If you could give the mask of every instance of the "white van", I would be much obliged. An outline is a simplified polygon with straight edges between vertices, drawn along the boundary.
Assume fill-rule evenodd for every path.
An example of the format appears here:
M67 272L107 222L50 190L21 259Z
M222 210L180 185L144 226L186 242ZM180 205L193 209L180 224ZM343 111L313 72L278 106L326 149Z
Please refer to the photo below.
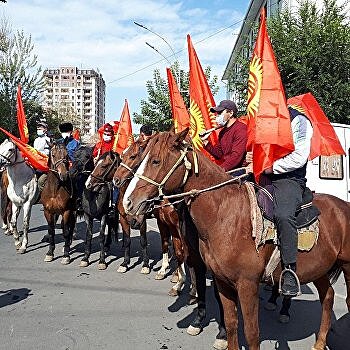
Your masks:
M320 193L325 193L334 195L346 201L350 201L350 164L349 160L350 144L350 125L332 123L336 133L347 156L332 156L328 157L322 156L318 157L313 160L308 162L307 171L307 186L313 191Z

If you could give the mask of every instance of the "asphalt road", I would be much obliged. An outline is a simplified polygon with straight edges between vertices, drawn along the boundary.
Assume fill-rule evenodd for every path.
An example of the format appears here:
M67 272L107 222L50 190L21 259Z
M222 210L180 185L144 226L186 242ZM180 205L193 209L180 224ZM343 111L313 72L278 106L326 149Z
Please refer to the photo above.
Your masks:
M98 272L97 238L94 238L92 264L86 268L80 268L79 264L83 251L84 223L78 223L78 239L72 243L72 263L66 266L61 265L62 236L60 230L55 230L58 234L55 260L50 263L43 262L48 246L40 241L47 230L45 219L39 205L33 207L27 254L21 255L16 254L12 237L0 234L0 349L13 350L88 350L93 349L106 350L133 349L137 350L178 349L211 349L217 330L217 307L214 301L210 275L207 280L208 308L204 331L196 337L186 335L186 329L192 319L195 306L186 306L188 283L180 297L174 298L166 295L171 286L170 276L162 281L154 280L155 271L160 268L161 260L160 240L154 220L148 220L148 234L152 271L150 275L140 275L139 242L137 231L133 232L132 243L132 267L126 274L120 274L116 271L122 260L121 241L113 244L107 270ZM290 324L279 324L277 311L265 311L263 306L269 296L269 292L261 288L260 326L261 336L261 349L276 349L285 350L310 349L314 342L320 320L320 306L314 286L303 286L303 295L293 300ZM342 276L335 285L336 292L333 322L347 312L345 301L345 286ZM241 326L240 337L241 349L246 349ZM345 349L350 349L350 339Z

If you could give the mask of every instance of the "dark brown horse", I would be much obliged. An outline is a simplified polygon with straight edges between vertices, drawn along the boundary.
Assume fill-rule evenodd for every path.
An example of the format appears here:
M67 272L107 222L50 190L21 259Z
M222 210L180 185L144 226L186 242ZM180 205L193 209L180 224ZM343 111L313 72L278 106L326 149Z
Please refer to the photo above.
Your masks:
M12 204L7 194L7 188L9 183L7 175L7 171L5 169L1 171L1 217L3 222L2 224L2 228L4 232L5 235L11 235L10 227L9 227L12 214Z
M69 176L69 157L64 143L53 144L51 148L48 162L49 170L46 183L41 194L41 199L44 209L44 214L48 224L49 244L49 248L44 260L46 262L50 262L54 259L55 241L55 225L59 215L63 216L61 224L63 232L64 242L64 246L63 257L61 261L62 264L70 264L70 257L69 253L72 240L75 221L76 200L74 196L73 185Z
M214 273L223 305L228 339L228 350L239 350L237 331L238 327L237 306L239 300L243 317L245 337L250 350L260 349L259 338L258 307L259 301L258 294L259 284L274 247L270 244L266 244L257 250L252 234L252 227L250 213L250 203L246 186L240 183L221 186L201 192L195 190L207 189L231 179L224 171L200 153L195 157L190 145L184 142L188 129L178 134L164 133L157 135L148 145L144 153L144 158L137 171L137 176L130 182L123 199L124 207L129 214L136 215L142 214L152 206L153 199L164 193L169 194L182 190L189 213L198 230L200 241L200 249L206 265ZM313 282L317 289L322 307L321 325L313 349L322 350L326 347L326 337L330 326L334 292L330 281L334 281L342 269L347 287L347 306L350 311L350 207L348 203L330 195L319 194L314 197L313 204L320 209L319 224L320 232L317 243L309 252L299 252L297 260L297 272L302 284ZM280 265L274 273L275 281L279 277L281 270ZM198 174L194 169L198 157ZM185 173L189 172L186 180Z
M86 186L88 190L93 191L94 189L102 184L111 184L115 170L120 163L115 161L115 156L113 152L109 152L101 156L91 174L86 182ZM126 187L120 189L119 198L117 206L119 214L119 221L121 225L123 233L124 253L124 260L117 271L121 273L125 273L128 270L130 262L130 248L131 240L130 235L131 233L130 226L121 201ZM139 225L140 235L140 242L142 250L143 265L141 269L141 274L146 274L150 273L149 258L147 248L146 225L146 221L145 220Z

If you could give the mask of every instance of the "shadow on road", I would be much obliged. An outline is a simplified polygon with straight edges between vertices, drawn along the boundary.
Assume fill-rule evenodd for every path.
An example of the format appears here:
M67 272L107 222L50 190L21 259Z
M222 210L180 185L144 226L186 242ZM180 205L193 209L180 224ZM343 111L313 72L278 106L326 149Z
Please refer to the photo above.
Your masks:
M29 292L31 292L31 290L27 288L21 288L17 289L11 289L4 291L0 291L0 308L20 302L20 301L26 299L29 295L33 295Z

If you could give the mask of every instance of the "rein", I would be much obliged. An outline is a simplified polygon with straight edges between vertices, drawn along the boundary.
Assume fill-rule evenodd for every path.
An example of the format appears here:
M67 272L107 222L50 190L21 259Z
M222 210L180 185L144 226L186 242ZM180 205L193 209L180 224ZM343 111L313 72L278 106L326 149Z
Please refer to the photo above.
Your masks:
M95 179L101 182L96 184L99 185L104 185L108 183L109 182L105 179L108 175L113 169L118 161L118 157L115 157L115 158L112 163L109 167L106 172L102 174L102 176L95 175L93 170L90 175L90 176Z
M22 161L17 161L17 147L16 145L12 152L9 156L7 156L0 154L0 158L1 156L6 162L6 163L2 165L6 166L13 166L17 164L23 163L25 162L24 158ZM12 156L15 155L15 158L13 162L11 160Z

